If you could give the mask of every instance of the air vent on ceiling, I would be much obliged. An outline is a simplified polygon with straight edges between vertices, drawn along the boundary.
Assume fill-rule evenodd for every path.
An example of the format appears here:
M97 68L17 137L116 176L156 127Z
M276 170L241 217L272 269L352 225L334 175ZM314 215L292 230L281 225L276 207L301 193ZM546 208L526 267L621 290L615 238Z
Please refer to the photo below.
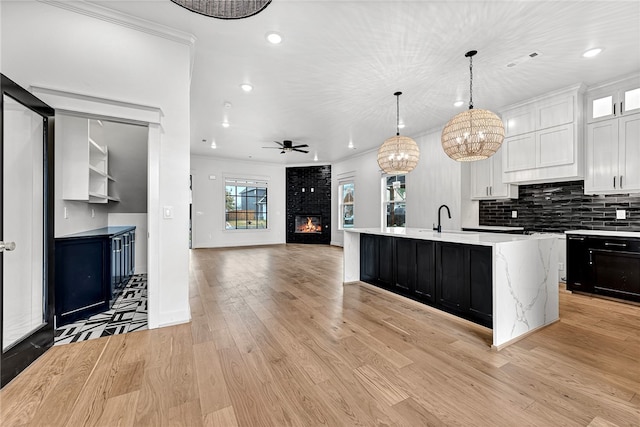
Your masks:
M542 53L538 51L536 51L529 53L529 54L514 60L506 64L506 67L510 68L523 63L530 60L534 58L536 58L542 55Z

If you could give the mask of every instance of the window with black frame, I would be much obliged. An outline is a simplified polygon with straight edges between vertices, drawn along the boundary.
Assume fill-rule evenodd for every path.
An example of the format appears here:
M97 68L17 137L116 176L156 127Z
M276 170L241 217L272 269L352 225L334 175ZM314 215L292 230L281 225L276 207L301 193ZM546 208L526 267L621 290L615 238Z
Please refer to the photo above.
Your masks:
M268 183L264 181L259 181L232 179L225 179L225 229L229 230L250 229L268 229L268 208L267 197Z

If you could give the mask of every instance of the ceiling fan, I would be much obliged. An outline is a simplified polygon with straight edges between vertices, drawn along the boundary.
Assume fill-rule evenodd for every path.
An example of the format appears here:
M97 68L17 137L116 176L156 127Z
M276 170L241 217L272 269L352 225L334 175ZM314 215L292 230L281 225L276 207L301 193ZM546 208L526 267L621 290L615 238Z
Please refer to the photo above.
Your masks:
M282 143L278 141L273 141L280 146L276 147L263 147L261 148L275 149L279 149L281 150L280 154L283 154L287 152L295 151L304 153L308 153L310 151L299 149L302 148L309 147L307 144L297 145L294 146L292 141L288 140L284 140Z

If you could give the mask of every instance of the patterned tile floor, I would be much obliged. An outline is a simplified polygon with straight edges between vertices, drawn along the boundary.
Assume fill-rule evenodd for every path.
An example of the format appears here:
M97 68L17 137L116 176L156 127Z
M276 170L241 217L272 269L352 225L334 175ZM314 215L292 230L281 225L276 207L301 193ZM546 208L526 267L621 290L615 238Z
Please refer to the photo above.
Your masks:
M100 337L147 329L147 274L139 274L132 277L110 310L95 315L87 319L79 320L71 324L62 326L55 331L55 345L59 345L98 338Z

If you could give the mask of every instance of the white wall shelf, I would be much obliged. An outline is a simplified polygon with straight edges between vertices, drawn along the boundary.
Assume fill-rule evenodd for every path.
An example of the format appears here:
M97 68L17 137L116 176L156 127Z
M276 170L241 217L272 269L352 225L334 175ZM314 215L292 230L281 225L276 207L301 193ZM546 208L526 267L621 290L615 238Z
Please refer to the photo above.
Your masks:
M103 125L101 121L97 120L65 115L58 115L56 124L61 136L58 143L62 145L63 158L62 189L62 197L66 200L85 201L89 203L107 203L111 201L119 201L117 195L110 193L109 181L116 182L109 174L108 155L108 147L101 144L103 140Z

